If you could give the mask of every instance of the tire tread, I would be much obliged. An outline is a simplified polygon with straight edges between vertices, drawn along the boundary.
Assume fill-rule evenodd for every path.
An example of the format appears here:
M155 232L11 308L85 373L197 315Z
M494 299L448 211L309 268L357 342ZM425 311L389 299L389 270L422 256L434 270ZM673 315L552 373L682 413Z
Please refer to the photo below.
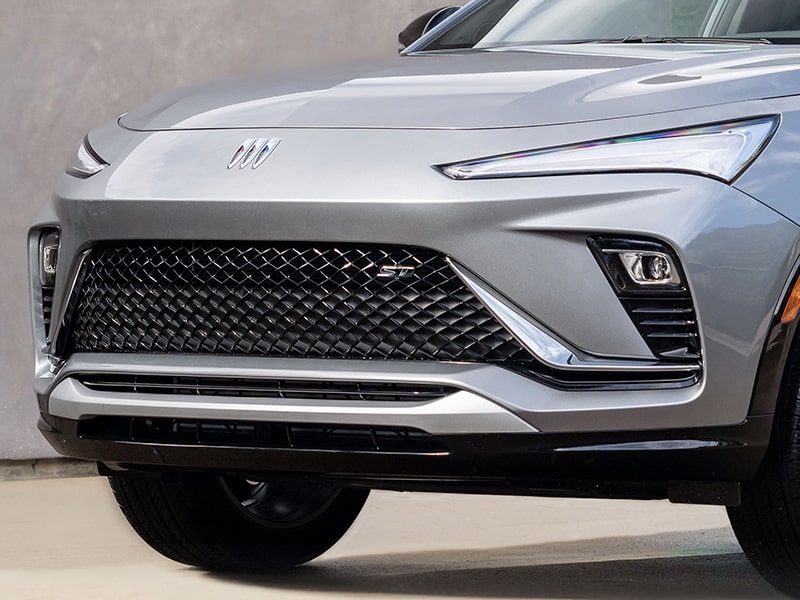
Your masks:
M741 506L727 509L732 526L743 550L756 570L777 589L790 596L800 597L800 345L796 340L782 385L769 447L754 481L743 484Z
M227 571L260 571L295 566L316 558L340 539L356 518L368 496L369 490L342 489L332 504L312 522L292 528L273 528L258 524L245 517L224 492L217 477L199 474L170 473L155 477L109 476L110 486L124 516L141 539L162 555L177 562L210 570Z

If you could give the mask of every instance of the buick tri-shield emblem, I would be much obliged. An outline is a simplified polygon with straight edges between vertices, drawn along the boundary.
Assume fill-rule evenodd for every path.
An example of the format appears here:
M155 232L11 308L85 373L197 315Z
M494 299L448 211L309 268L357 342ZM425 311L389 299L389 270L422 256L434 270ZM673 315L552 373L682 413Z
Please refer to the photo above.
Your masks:
M227 168L231 169L238 165L241 170L251 164L253 169L258 168L275 150L282 140L279 138L249 138L243 142L241 146L236 150L229 163Z

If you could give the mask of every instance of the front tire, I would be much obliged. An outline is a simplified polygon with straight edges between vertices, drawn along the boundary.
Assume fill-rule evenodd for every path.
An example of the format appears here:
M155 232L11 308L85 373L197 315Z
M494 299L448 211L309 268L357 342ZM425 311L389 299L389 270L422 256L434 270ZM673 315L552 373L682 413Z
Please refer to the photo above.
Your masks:
M218 477L200 474L168 473L157 478L110 476L109 482L122 512L138 535L156 551L175 561L209 570L224 571L264 571L295 566L316 558L336 543L350 527L365 503L369 490L339 488L298 483L287 484L265 481L255 481L233 476Z
M793 597L800 597L800 345L795 341L789 369L782 385L769 448L754 480L742 485L742 505L727 509L735 535L751 563L766 580L783 593Z

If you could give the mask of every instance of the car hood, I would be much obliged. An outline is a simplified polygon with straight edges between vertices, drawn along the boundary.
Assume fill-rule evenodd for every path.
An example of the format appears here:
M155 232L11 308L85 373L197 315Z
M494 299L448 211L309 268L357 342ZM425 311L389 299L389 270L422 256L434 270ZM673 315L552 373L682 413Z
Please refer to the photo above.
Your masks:
M163 94L120 118L120 125L135 130L262 128L492 128L545 125L633 116L794 94L800 90L800 53L796 49L755 45L697 44L592 44L498 49L486 51L431 53L399 57L387 62L324 68L313 71L251 75L199 85Z

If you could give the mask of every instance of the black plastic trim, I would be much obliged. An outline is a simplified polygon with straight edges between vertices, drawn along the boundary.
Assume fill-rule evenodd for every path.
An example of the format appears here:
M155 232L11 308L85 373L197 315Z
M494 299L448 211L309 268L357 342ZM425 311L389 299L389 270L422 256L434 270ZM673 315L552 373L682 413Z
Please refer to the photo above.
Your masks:
M104 441L140 444L153 444L226 448L279 449L408 454L446 454L450 451L434 437L422 430L405 427L365 426L325 423L271 423L267 422L183 419L115 416L102 416L79 421L77 432L79 438L90 441Z
M219 447L84 439L78 435L79 422L45 415L38 426L57 452L76 458L101 462L114 468L133 471L166 469L266 473L282 476L306 476L334 478L341 482L385 489L466 492L472 489L486 493L639 498L646 489L646 497L667 498L670 486L679 482L734 482L751 480L759 465L769 439L772 417L755 417L735 427L611 433L456 435L436 436L436 440L449 448L450 454L406 455L391 453Z
M263 378L149 375L118 374L78 374L74 377L83 385L91 390L109 393L185 395L194 396L217 396L283 399L406 402L433 401L458 392L459 388L443 385L411 383L395 383L360 381L345 381L303 380Z
M615 237L596 235L587 238L587 244L633 324L655 356L661 361L679 364L702 365L702 347L696 310L685 271L676 252L669 244L652 238L638 237ZM669 257L680 279L678 283L652 287L637 285L629 277L616 254L607 254L607 250L656 251Z
M800 258L793 268L785 286L780 300L776 306L768 336L764 347L755 382L749 416L771 415L775 413L780 392L789 364L789 356L798 339L798 324L800 317L788 323L781 322L782 315L788 302L792 290L800 278Z

